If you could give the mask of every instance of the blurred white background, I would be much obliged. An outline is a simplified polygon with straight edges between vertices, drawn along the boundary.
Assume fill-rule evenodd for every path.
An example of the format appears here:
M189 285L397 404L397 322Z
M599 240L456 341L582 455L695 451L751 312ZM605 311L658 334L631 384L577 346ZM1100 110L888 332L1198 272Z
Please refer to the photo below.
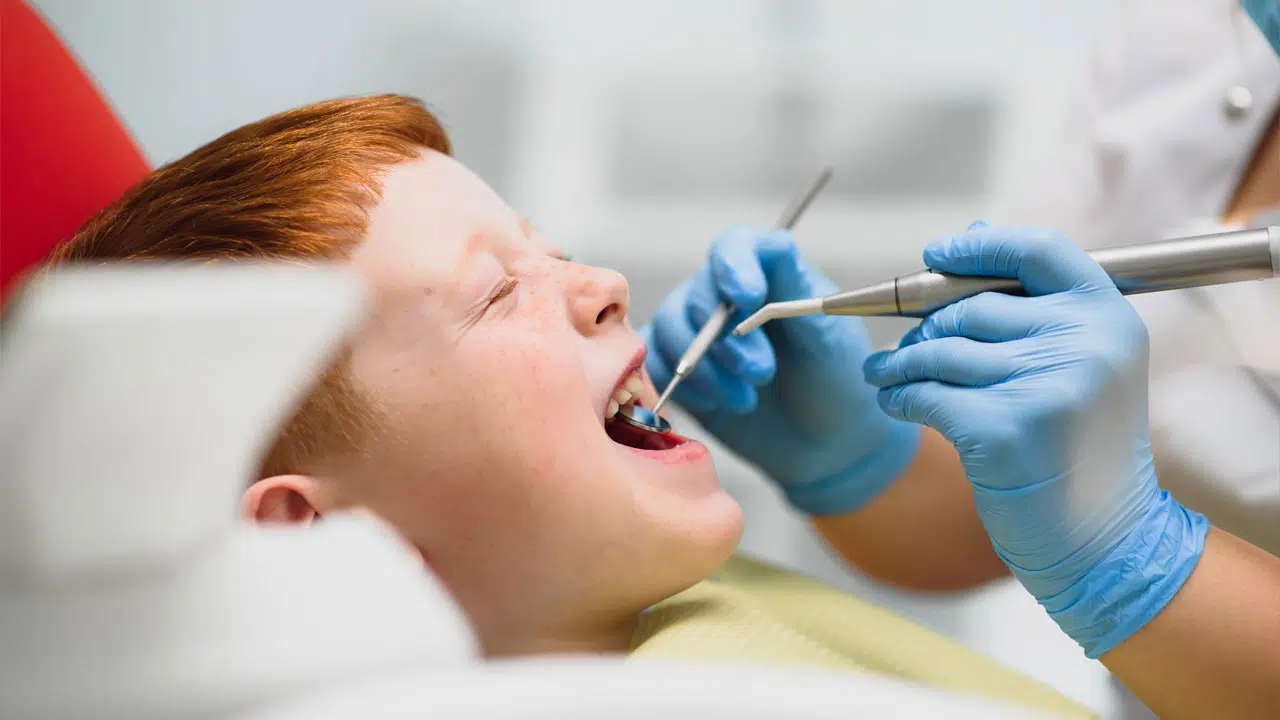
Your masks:
M770 223L824 163L836 164L837 179L799 228L805 250L843 284L918 265L918 248L929 238L996 214L1016 163L1037 154L1049 142L1083 52L1106 4L1103 0L922 0L906 3L881 0L242 0L35 0L97 80L153 164L171 160L237 125L304 103L344 95L391 91L421 96L439 113L456 142L458 155L568 250L591 262L617 266L633 278L634 317L643 321L670 284L696 267L715 231L733 223Z
M578 260L619 268L631 279L634 322L644 322L665 292L696 269L716 231L736 223L769 224L824 163L836 165L836 179L798 228L806 252L843 286L917 268L923 242L982 217L998 222L1016 171L1048 148L1107 2L1031 0L645 0L489 0L34 0L90 71L154 165L172 159L239 125L303 103L344 95L395 92L421 96L439 114L455 141L457 154ZM745 548L849 587L1050 683L1110 716L1120 705L1103 667L1087 660L1019 589L1007 583L959 598L926 598L875 586L841 569L753 471L716 450L722 476L749 513ZM883 320L870 325L877 342L891 342L906 324Z

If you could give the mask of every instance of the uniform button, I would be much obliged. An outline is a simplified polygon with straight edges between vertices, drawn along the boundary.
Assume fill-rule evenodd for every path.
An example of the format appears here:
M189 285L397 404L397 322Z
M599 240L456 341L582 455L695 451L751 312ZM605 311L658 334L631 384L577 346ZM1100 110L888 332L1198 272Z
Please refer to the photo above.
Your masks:
M1226 117L1232 120L1243 118L1253 106L1253 95L1247 87L1237 85L1228 88L1223 101L1223 110Z

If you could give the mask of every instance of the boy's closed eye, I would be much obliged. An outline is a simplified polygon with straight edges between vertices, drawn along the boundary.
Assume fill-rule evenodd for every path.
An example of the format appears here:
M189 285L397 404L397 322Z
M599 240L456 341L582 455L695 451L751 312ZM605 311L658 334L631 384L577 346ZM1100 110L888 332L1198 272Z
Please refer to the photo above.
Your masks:
M512 276L507 276L491 297L489 301L486 305L486 309L492 306L515 291L519 283L519 279Z

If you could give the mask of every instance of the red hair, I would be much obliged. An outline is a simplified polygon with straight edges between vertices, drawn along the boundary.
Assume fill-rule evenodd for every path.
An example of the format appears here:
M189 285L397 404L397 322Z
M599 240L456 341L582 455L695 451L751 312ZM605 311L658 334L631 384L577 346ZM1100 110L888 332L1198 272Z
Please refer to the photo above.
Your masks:
M152 173L92 219L52 254L50 263L167 260L209 261L254 260L313 261L343 259L362 239L368 227L368 212L381 199L380 175L390 166L416 158L426 149L450 154L449 138L433 115L416 99L392 94L321 102L284 112L234 130ZM324 458L357 449L372 425L372 413L341 360L336 361L278 436L262 465L261 475L322 472Z

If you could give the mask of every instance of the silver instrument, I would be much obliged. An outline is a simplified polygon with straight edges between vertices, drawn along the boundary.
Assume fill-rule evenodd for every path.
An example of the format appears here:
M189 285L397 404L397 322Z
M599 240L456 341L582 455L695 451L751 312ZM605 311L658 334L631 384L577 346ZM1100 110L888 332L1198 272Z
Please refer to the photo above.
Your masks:
M688 376L719 337L736 309L732 304L725 302L716 308L679 359L671 381L662 393L651 410L633 404L619 410L617 416L634 427L651 432L662 433L670 432L671 426L659 413L681 381ZM826 166L811 184L782 215L776 226L790 231L832 177L833 169Z
M1120 291L1128 295L1273 278L1280 274L1280 227L1273 226L1109 248L1089 253L1110 276ZM1025 296L1025 291L1017 279L982 276L962 276L924 270L861 288L820 298L768 304L736 327L735 334L742 335L772 320L814 314L922 318L947 305L988 291Z

